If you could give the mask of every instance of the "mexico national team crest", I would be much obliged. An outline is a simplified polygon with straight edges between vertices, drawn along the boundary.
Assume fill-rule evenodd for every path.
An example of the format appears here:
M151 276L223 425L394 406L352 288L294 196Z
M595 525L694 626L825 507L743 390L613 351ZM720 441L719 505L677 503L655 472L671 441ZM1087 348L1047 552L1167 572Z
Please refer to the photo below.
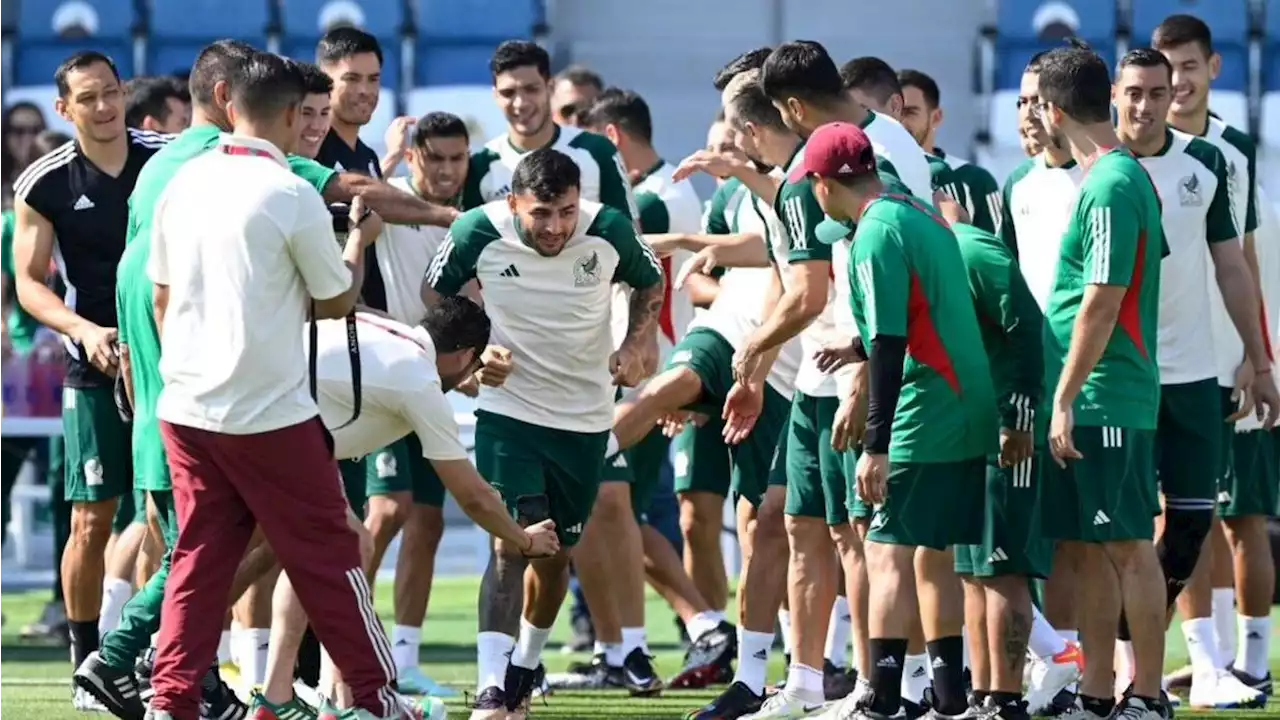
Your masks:
M574 268L574 279L576 287L591 287L599 285L601 281L601 262L597 251L593 251L590 255L577 259Z
M1202 185L1197 175L1193 174L1179 181L1178 192L1181 206L1190 207L1201 206L1203 202L1201 190L1202 190Z

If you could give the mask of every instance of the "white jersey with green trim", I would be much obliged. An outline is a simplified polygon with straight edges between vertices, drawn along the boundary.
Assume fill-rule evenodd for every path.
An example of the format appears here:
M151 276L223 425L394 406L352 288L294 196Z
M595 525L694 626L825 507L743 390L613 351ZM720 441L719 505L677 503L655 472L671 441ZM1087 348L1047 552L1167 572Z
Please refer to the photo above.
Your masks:
M863 130L871 142L875 154L892 166L898 178L916 197L929 206L933 206L932 178L926 154L913 137L899 122L887 115L868 111L870 116L863 126ZM841 274L841 268L836 268L837 275Z
M421 281L429 265L448 233L448 228L425 225L397 225L386 223L376 246L378 266L385 284L388 314L400 322L416 325L425 316L426 308L421 299ZM388 184L407 193L418 195L409 177L402 176L389 179Z
M1021 270L1029 288L1042 311L1046 310L1053 283L1056 277L1062 237L1068 226L1083 175L1079 166L1074 163L1062 168L1048 166L1042 154L1025 162L1008 180L1006 210L1012 221L1012 228L1002 228L1002 237L1011 232L1017 233L1016 252Z

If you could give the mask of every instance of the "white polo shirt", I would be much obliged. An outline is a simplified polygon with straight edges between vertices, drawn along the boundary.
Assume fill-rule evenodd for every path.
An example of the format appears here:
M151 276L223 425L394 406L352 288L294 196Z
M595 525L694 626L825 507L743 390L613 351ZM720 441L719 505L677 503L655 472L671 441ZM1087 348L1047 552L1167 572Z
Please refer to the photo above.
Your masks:
M224 134L217 148L185 163L171 181L157 205L148 273L154 283L169 286L169 301L163 324L160 370L164 383L156 414L167 422L233 435L262 433L298 424L317 416L317 408L309 393L307 361L302 333L310 298L332 298L348 290L351 280L332 229L330 214L318 191L290 171L286 158L270 141Z
M411 326L378 316L358 313L356 317L361 369L361 411L358 418L345 427L338 427L350 420L354 409L354 396L345 320L325 320L318 323L317 392L321 418L334 435L336 456L341 459L356 458L373 453L411 433L417 433L427 460L459 460L469 458L460 440L453 409L445 396L436 366L436 354L430 335L419 325Z

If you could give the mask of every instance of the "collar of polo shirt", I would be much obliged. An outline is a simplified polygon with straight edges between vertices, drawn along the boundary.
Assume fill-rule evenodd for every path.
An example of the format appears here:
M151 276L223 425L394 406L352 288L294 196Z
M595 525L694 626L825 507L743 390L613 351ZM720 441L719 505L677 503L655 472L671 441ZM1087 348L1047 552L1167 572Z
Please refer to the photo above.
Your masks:
M219 145L220 150L233 154L244 154L271 157L284 167L289 167L286 155L275 145L269 141L259 138L225 133L220 136Z

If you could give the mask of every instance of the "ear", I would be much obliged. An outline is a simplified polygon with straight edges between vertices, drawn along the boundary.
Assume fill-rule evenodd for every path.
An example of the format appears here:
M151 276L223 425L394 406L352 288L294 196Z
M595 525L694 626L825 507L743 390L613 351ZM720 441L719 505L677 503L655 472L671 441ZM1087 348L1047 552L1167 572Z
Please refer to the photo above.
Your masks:
M798 98L792 97L788 97L785 101L789 112L795 117L800 120L803 120L804 109L803 104Z
M229 102L223 106L226 112L227 120L230 126L234 126L238 115L238 111L233 103ZM215 90L215 99L216 97L216 88Z
M300 105L296 104L286 107L284 116L286 127L295 128L299 123L299 119Z
M215 105L219 108L227 108L230 103L229 85L227 81L223 80L215 83L213 90L213 97Z
M1221 55L1214 51L1209 58L1209 65L1210 79L1215 80L1218 78L1221 71L1222 60Z
M510 193L507 196L507 200L508 208L514 217L517 213L517 209L516 198L514 194Z
M936 107L931 113L931 123L934 128L938 127L943 123L944 117L944 110L940 107Z
M899 94L895 94L890 97L889 105L892 116L898 119L902 117L903 110L905 102L903 97Z
M614 144L615 148L620 146L621 134L615 124L609 123L604 126L604 135Z
M55 99L54 108L57 115L58 115L68 122L72 122L68 107L68 104L64 98L59 97Z

